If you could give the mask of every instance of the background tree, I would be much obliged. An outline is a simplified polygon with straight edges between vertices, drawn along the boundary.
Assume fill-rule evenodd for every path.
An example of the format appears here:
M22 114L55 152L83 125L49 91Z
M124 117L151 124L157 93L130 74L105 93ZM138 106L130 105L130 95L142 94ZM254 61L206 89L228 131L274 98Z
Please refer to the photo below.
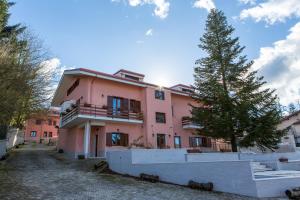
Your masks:
M194 75L195 81L194 86L195 92L192 97L202 106L196 107L192 107L193 121L200 123L204 127L201 133L214 138L227 140L231 142L233 152L237 150L238 141L240 146L247 147L256 145L262 149L275 149L281 137L284 133L275 129L280 119L280 110L278 109L277 98L274 94L274 90L266 88L262 77L257 77L257 72L250 69L253 62L247 62L246 56L242 55L244 48L240 46L238 37L231 37L235 29L228 24L223 12L213 9L208 16L204 35L200 39L200 43L199 47L208 55L196 61L195 73Z
M20 24L12 25L13 26L8 25L8 20L10 15L8 12L9 7L13 5L5 0L0 0L0 113L0 125L2 129L0 137L4 137L4 134L8 126L22 127L25 119L32 113L42 110L48 107L51 96L52 90L51 86L56 75L53 70L48 68L44 61L48 58L46 52L43 48L40 41L34 36L26 31L26 28Z

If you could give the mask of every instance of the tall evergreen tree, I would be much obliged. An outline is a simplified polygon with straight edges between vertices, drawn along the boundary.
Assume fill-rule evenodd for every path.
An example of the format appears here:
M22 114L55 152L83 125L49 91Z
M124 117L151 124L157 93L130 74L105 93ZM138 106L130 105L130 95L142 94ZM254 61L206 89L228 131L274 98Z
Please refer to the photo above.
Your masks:
M236 153L238 144L243 147L247 147L256 145L263 150L276 148L279 141L284 133L275 129L280 119L280 111L277 104L277 98L273 90L266 88L262 77L257 77L257 72L250 69L253 63L252 61L248 62L245 55L242 54L245 47L240 46L239 42L239 38L232 36L234 32L234 28L228 24L223 12L213 8L207 18L205 32L201 38L199 47L208 55L196 61L196 66L194 70L195 83L194 84L195 92L192 97L202 106L196 107L192 107L193 120L203 126L202 134L218 139L223 139L231 142L232 150Z

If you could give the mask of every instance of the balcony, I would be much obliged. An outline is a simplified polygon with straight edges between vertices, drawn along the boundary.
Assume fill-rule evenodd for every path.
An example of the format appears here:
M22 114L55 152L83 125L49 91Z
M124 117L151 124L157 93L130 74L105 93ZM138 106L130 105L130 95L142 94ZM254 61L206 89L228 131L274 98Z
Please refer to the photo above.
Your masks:
M134 123L139 124L143 123L143 115L140 111L140 113L135 113L127 111L122 110L117 110L103 106L98 106L90 104L74 104L69 108L64 111L66 112L61 113L61 127L70 127L76 125L78 125L87 120L91 120L103 122L111 122L130 123Z
M199 124L196 123L192 121L191 117L184 116L183 118L182 116L182 125L183 129L202 129L203 127Z

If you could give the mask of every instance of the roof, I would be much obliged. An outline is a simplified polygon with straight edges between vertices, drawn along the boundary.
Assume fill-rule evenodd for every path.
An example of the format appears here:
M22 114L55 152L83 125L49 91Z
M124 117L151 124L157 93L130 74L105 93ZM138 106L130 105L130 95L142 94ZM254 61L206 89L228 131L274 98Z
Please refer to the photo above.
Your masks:
M181 84L177 84L173 86L170 88L174 88L180 86L178 87L183 87L193 89L193 87L187 85Z
M119 73L120 72L122 72L135 75L143 77L146 75L142 74L130 71L122 69L121 69L115 73L113 74L115 75Z
M291 115L286 116L283 118L282 118L281 122L286 120L290 120L288 119L294 116L297 116L300 112L300 110L299 110L295 112L290 114Z
M101 72L84 68L75 68L77 69L65 70L60 80L52 100L52 105L57 106L59 106L60 102L57 102L58 95L62 98L63 95L58 92L61 90L65 90L68 88L62 88L66 86L62 84L65 81L71 80L69 76L74 75L82 75L100 78L100 79L104 79L119 82L136 86L141 87L153 87L157 88L160 86L142 81L134 80L126 78L121 77L114 74L114 75ZM163 87L163 89L165 89L169 90L174 94L189 96L189 93L173 89L174 88ZM120 69L117 73L121 71ZM128 70L124 70L122 71L126 71Z

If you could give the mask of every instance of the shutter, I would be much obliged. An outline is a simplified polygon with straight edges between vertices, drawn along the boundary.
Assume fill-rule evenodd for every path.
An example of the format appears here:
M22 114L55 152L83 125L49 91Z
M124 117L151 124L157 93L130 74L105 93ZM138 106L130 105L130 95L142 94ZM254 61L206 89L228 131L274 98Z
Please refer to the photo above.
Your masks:
M202 145L200 146L207 147L207 138L206 137L202 137Z
M122 99L122 104L123 104L121 108L121 110L126 111L130 110L129 109L128 106L129 108L129 100L127 99Z
M108 96L107 99L107 106L108 108L112 108L113 106L113 97L112 96Z
M106 146L112 146L112 133L106 133Z
M135 100L132 100L131 98L130 103L130 109L129 107L130 112L134 112L135 106Z
M212 147L211 138L207 138L207 147Z
M107 113L108 115L112 115L113 103L113 97L111 96L107 96Z
M121 137L122 139L123 137L122 141L123 141L122 145L124 146L128 146L129 140L128 142L129 139L128 134L124 134L124 132Z
M193 144L192 137L189 137L189 143L190 147L193 147Z
M128 109L129 104L129 100L127 99L121 99L121 113L122 111L121 115L125 118L129 118L128 112L129 114L129 107Z
M135 104L135 111L136 113L140 113L141 111L141 102L140 101L136 101Z

